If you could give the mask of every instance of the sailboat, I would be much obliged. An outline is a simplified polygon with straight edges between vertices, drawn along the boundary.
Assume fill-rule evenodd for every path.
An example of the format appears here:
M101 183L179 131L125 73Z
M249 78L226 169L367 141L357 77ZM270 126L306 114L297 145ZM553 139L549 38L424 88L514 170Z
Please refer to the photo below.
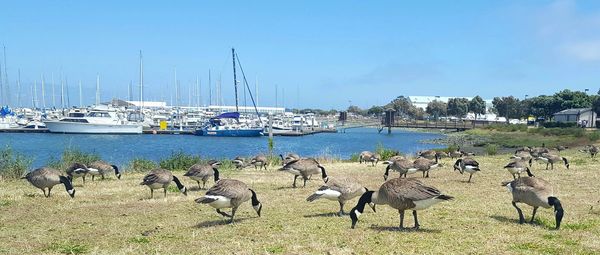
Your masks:
M195 130L195 135L204 136L231 137L256 137L264 135L262 125L252 125L252 123L244 122L240 122L240 114L238 108L238 87L236 77L236 56L235 49L232 47L233 73L235 93L236 111L223 113L215 117L211 118L200 128ZM248 88L249 93L253 103L257 116L259 115L252 94ZM244 89L248 86L246 80L243 70L240 63L240 68L244 77L244 83L246 87ZM239 57L238 59L238 65L239 63Z

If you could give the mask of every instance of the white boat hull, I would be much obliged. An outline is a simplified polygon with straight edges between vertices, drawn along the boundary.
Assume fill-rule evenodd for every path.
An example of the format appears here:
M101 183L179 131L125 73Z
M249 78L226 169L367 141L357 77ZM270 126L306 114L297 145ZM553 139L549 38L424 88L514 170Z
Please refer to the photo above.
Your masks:
M142 125L136 124L121 124L117 125L109 124L102 124L80 123L72 122L50 121L44 122L50 133L64 133L87 134L142 134Z

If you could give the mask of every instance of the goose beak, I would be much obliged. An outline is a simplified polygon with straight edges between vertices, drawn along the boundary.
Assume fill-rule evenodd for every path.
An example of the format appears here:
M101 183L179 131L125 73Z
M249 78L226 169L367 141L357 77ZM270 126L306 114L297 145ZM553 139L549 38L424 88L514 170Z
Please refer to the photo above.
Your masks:
M372 208L373 212L376 212L376 204L374 203L369 203L369 206Z
M74 199L75 194L75 190L73 189L69 190L68 189L68 193L72 199L73 197Z
M121 177L121 174L117 174L117 177L120 181Z

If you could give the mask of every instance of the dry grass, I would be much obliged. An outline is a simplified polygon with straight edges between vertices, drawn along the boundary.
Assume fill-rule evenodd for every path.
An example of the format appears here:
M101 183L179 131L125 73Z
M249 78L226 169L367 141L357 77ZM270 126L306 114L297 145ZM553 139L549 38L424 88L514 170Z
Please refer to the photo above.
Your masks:
M600 252L600 176L598 172L599 159L592 160L585 154L570 151L562 153L573 161L571 170L566 171L562 165L557 165L554 171L544 170L545 166L534 164L533 173L553 183L566 211L562 229L558 231L550 230L554 225L552 209L539 209L537 225L518 225L516 212L510 203L511 196L499 182L513 178L502 167L508 160L506 155L478 158L484 172L473 177L474 183L465 183L468 176L452 172L452 162L445 158L446 166L431 173L431 177L423 181L455 197L453 201L442 203L420 213L421 231L395 231L399 221L398 212L386 206L379 206L377 214L367 210L354 230L350 229L350 218L333 216L339 207L336 202L324 200L309 203L304 200L323 183L316 177L304 188L291 189L292 178L290 174L273 171L255 171L249 168L242 172L224 171L222 177L243 180L254 188L264 205L263 217L257 218L249 203L239 209L236 224L230 225L211 208L194 203L193 199L201 195L204 191L197 191L196 183L176 173L192 190L187 197L171 190L165 199L159 191L154 199L149 199L149 189L138 185L143 175L135 173L126 176L121 180L112 179L87 183L85 187L80 186L80 178L75 181L77 192L75 199L69 199L63 187L56 187L51 198L44 198L41 192L24 181L4 181L0 190L0 253L13 254L65 253L70 254L268 254L272 253L289 254L388 254L392 253L427 254L590 254ZM375 189L382 183L383 166L372 167L355 163L326 164L331 177L350 174L361 181L370 189ZM531 208L523 206L526 217L530 218ZM412 216L408 215L406 223L412 227ZM356 203L356 199L347 205L347 212Z

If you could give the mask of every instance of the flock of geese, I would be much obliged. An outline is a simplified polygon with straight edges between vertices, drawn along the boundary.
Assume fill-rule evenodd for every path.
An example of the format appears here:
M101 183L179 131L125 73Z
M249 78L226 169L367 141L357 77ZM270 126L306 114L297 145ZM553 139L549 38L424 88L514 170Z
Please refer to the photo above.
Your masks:
M339 216L347 215L343 207L348 201L356 197L360 197L357 204L350 211L349 215L352 221L351 228L355 227L367 204L376 212L376 205L387 205L398 210L400 217L400 229L404 229L404 215L407 210L412 211L414 219L414 230L419 228L417 212L428 208L440 202L451 200L453 197L445 194L436 188L425 184L416 178L406 178L410 174L422 172L422 178L428 178L430 170L443 166L439 159L446 156L456 160L452 168L462 174L468 173L470 183L474 174L481 171L478 162L473 158L474 154L465 152L459 149L447 153L431 150L419 152L414 160L397 155L382 162L387 165L383 176L385 182L376 190L369 190L351 176L329 177L325 168L315 158L307 158L291 153L285 156L281 155L282 166L277 170L293 174L292 187L296 188L297 177L303 178L303 188L313 175L320 175L324 184L306 199L309 203L322 198L339 202ZM526 221L517 203L523 203L533 207L531 222L533 222L538 208L554 208L556 229L559 229L564 213L560 200L554 195L552 185L543 179L534 176L530 170L533 161L540 161L553 169L555 163L562 162L568 170L570 161L558 154L565 147L559 147L554 151L543 146L533 148L525 147L517 149L509 162L504 168L513 176L513 181L501 182L512 194L512 204L518 213L521 225ZM194 202L211 206L221 215L229 218L230 223L234 222L235 213L242 204L250 200L253 208L260 218L262 206L255 191L242 181L231 179L220 179L218 168L222 163L213 159L205 163L199 163L191 166L184 176L198 183L198 188L205 189L208 181L213 178L214 185L201 197ZM118 167L103 161L96 161L86 165L75 162L66 169L66 177L61 171L48 167L44 167L31 171L23 177L34 186L42 190L45 196L49 198L52 187L63 184L68 194L73 198L75 193L72 183L75 178L81 177L84 185L86 176L91 175L93 180L97 175L104 179L106 175L114 173L119 180L121 175ZM173 181L181 193L187 196L187 189L171 171L159 168L151 171L145 176L140 184L149 187L153 199L155 189L162 189L165 197L168 188ZM249 160L239 157L232 161L238 169L253 166L257 169L266 168L268 161L265 156L257 156ZM374 167L382 158L376 153L365 151L359 154L359 163L371 163ZM597 147L591 145L582 150L594 157L599 151ZM400 177L389 179L390 171L398 172ZM226 208L231 208L231 215L221 210ZM527 173L526 177L521 177L521 173Z

